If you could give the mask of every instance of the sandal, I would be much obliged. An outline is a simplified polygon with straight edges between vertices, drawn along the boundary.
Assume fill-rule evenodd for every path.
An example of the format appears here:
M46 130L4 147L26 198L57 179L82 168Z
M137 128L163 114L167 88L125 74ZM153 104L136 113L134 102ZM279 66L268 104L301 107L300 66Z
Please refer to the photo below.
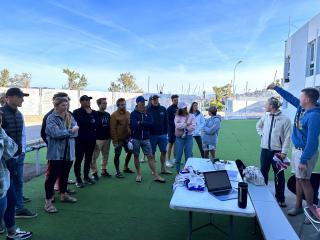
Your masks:
M166 182L166 180L162 178L159 177L159 178L154 179L155 182L164 183Z
M136 178L136 182L141 183L142 179L142 177L138 175Z
M58 212L57 208L56 208L51 204L45 204L44 209L47 213L57 213Z
M76 198L69 195L65 195L63 199L61 199L61 202L70 203L76 203L77 201L77 199Z
M172 174L172 172L167 170L163 171L161 171L161 174L170 175Z
M133 171L129 168L125 169L124 168L123 172L128 173L134 173L134 171Z

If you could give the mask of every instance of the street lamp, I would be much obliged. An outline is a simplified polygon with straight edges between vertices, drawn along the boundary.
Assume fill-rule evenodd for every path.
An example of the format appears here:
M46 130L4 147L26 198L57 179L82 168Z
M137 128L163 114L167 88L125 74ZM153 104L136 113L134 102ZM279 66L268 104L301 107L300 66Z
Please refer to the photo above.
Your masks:
M233 96L235 96L235 72L238 65L244 61L240 60L235 64L233 74L234 74L233 77L233 82L232 86L233 92Z

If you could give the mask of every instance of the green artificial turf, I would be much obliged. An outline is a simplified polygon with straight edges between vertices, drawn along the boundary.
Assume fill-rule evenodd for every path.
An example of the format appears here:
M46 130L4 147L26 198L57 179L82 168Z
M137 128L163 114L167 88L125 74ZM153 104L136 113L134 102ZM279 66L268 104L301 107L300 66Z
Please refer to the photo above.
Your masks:
M158 240L162 239L173 240L186 238L188 224L186 212L170 210L169 205L172 194L171 185L174 180L174 176L165 176L167 184L154 183L147 163L141 164L143 173L143 180L141 184L135 183L135 174L126 174L124 179L108 178L102 178L95 186L88 186L83 189L77 189L76 197L80 200L75 204L60 203L58 199L55 204L59 211L57 214L50 215L44 212L43 208L44 202L44 177L40 176L25 184L25 195L32 198L32 202L26 205L29 209L38 211L38 218L26 220L18 220L17 225L27 230L31 230L35 233L33 239L46 240L62 239L66 240L91 239L138 239ZM241 159L248 165L254 165L259 166L260 146L260 139L256 133L255 127L256 121L252 120L237 120L235 121L223 121L217 149L217 157L230 160ZM235 222L235 236L239 239L258 239L262 236L253 236L253 219L236 217ZM205 228L193 234L194 240L227 239L221 233L213 228ZM229 216L215 215L214 218L217 225L228 231ZM203 213L196 213L194 217L195 227L208 222L209 216ZM109 164L110 168L110 173L115 174L113 163L113 148L111 148ZM26 162L33 163L35 158L35 153L27 153ZM45 149L40 151L41 163L45 164ZM199 151L194 143L194 156L199 156ZM286 175L290 176L290 170L286 170ZM132 160L129 166L134 169ZM159 160L157 155L157 164L159 170ZM124 160L122 155L121 165Z

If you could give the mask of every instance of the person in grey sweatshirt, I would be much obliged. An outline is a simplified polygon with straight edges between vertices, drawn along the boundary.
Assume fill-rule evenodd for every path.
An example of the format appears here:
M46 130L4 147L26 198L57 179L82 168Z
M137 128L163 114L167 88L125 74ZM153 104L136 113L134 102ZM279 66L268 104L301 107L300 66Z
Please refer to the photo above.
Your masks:
M210 158L215 158L215 155L218 138L218 134L221 126L221 118L217 113L217 109L215 106L211 106L208 110L209 117L210 118L206 119L205 124L202 129L202 140L203 144L204 158L209 158L209 152L210 154Z
M258 133L261 137L261 153L260 158L261 168L261 172L264 177L265 183L267 186L268 182L268 176L271 165L272 166L274 173L276 198L280 207L286 207L284 194L285 188L285 180L284 171L279 171L273 158L276 154L282 159L286 158L290 145L291 127L291 123L289 118L283 114L280 110L280 103L278 99L274 97L270 97L265 106L266 114L262 116L260 120L256 123L256 129Z

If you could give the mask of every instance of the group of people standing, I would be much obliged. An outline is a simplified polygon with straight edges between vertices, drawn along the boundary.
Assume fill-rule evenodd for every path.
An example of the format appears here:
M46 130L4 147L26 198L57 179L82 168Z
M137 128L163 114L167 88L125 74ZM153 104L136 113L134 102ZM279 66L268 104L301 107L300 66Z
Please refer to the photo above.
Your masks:
M97 100L98 111L92 110L91 105L92 97L84 95L79 98L81 107L72 112L69 110L70 98L66 93L58 92L52 97L53 108L44 116L41 131L41 137L47 145L47 168L45 180L45 201L44 210L49 213L55 213L59 211L53 204L55 200L55 191L60 191L60 202L76 203L77 201L73 194L75 190L68 188L70 170L74 167L75 185L79 188L94 184L102 177L112 177L108 163L111 144L114 148L114 165L116 173L115 178L124 178L123 173L133 174L135 172L128 167L133 154L136 176L135 181L138 183L142 182L142 175L139 157L141 150L146 158L155 182L163 183L167 181L160 175L173 174L166 168L175 166L178 173L180 171L181 161L184 152L185 160L192 156L193 138L196 140L202 157L215 156L216 145L221 119L215 107L209 107L209 118L205 119L196 102L192 103L189 111L186 103L179 101L179 96L174 94L171 98L173 104L167 109L159 104L159 95L153 95L148 99L150 104L146 105L146 99L142 96L136 97L136 108L130 114L126 108L126 102L125 98L119 98L116 102L117 109L111 115L106 111L107 107L106 97ZM1 156L0 169L0 180L2 184L0 195L0 218L4 220L8 235L6 239L29 239L33 233L20 230L15 225L15 218L30 218L38 216L25 208L23 204L32 200L23 196L23 169L26 146L26 136L23 116L18 109L29 94L24 93L18 88L9 88L6 93L0 113L1 124L0 139L0 152ZM157 146L160 151L160 168L158 172L155 160ZM123 149L126 153L122 172L120 168L120 157ZM102 155L101 172L98 171L97 162L100 152ZM81 169L83 160L83 175Z

